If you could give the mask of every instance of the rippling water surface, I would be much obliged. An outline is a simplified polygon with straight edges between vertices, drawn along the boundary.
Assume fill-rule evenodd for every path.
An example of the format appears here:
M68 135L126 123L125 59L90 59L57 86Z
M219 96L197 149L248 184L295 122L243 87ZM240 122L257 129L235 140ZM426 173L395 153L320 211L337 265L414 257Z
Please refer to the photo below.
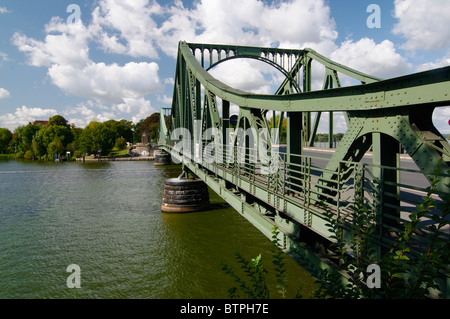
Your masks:
M160 211L162 184L165 179L178 176L180 172L180 166L154 167L152 162L60 163L46 163L15 161L0 161L0 298L210 298L227 298L227 290L234 285L233 279L222 272L219 263L223 262L239 269L232 252L235 248L249 260L262 252L266 267L270 269L271 242L235 211L227 207L218 196L209 192L214 210L187 214L165 214ZM305 286L302 293L308 297L313 286L313 279L292 260L286 259L288 266L288 274L293 294L299 284ZM81 289L68 289L66 280L70 274L66 270L70 264L77 264L81 270Z

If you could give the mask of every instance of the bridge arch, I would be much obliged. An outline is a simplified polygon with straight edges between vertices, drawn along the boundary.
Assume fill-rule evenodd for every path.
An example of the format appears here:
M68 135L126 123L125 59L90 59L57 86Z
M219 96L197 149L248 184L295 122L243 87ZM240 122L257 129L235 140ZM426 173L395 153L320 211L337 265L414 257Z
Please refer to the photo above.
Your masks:
M205 69L208 71L208 72L215 67L224 62L225 62L238 59L251 59L263 62L271 66L280 72L284 75L286 79L288 79L293 86L296 92L294 93L301 93L302 91L299 84L294 78L291 73L282 66L279 64L265 57L249 56L230 56L216 62Z

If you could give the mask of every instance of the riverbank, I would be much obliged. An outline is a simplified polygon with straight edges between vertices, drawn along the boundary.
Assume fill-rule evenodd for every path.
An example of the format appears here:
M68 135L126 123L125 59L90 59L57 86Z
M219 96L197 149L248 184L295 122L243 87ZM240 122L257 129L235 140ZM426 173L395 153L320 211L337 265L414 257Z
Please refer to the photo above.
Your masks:
M89 162L118 161L152 161L154 160L154 156L139 156L137 157L112 157L92 158L77 158L76 161L79 162Z

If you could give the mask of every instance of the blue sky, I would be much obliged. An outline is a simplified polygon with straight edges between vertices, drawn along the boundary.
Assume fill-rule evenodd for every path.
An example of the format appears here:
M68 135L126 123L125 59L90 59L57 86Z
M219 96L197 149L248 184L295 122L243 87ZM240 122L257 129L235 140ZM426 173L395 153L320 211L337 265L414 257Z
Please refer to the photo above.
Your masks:
M136 122L171 104L176 51L178 41L265 46L279 45L284 48L299 48L310 47L336 61L370 74L387 78L450 65L450 28L446 25L450 19L450 0L293 0L289 1L249 0L220 0L186 1L136 0L130 1L108 0L85 1L77 0L0 0L0 126L12 130L33 120L45 120L57 113L82 128L92 120L125 119ZM214 69L214 75L231 85L254 92L271 93L280 78L266 69L257 67L250 62ZM443 134L450 134L450 109L446 107L435 111L435 124ZM366 20L375 12L366 12L370 4L376 4L380 9L380 28L370 28ZM80 20L67 20L75 11L66 12L71 3L80 7ZM334 126L339 130L345 130L342 119L337 115Z

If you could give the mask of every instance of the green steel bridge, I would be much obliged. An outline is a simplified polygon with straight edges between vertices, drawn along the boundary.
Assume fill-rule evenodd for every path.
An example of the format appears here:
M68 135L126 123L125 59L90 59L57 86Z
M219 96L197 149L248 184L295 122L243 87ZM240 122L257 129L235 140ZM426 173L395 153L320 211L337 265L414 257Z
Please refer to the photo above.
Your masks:
M329 244L335 240L328 224L332 215L342 223L343 237L352 228L354 205L364 205L376 225L376 233L372 236L379 254L390 246L409 221L409 215L426 194L438 166L442 168L434 197L440 203L450 192L450 145L433 124L432 115L435 108L450 105L450 67L443 68L389 79L381 79L338 64L310 49L298 50L179 42L172 107L161 111L159 148L171 154L173 160L184 165L181 177L197 176L270 239L275 224L281 232L279 243L284 250L294 255L300 251L322 269L336 269L332 258L327 255ZM273 95L254 94L233 88L214 78L209 71L219 64L234 59L256 59L273 67L283 74L284 80ZM328 113L329 143L331 148L333 132L333 113L342 112L348 129L330 158L308 155L307 149L313 145L323 111ZM420 224L412 239L415 244L411 254L420 254L430 225L442 211L434 210ZM449 267L446 271L435 275L445 297L449 297ZM321 90L312 90L313 75L320 74L323 81ZM448 243L450 232L448 227L439 232L440 239ZM399 159L406 155L414 167L405 167ZM344 77L353 81L355 85L341 87L341 81ZM279 138L284 133L286 140L283 146L279 146Z

